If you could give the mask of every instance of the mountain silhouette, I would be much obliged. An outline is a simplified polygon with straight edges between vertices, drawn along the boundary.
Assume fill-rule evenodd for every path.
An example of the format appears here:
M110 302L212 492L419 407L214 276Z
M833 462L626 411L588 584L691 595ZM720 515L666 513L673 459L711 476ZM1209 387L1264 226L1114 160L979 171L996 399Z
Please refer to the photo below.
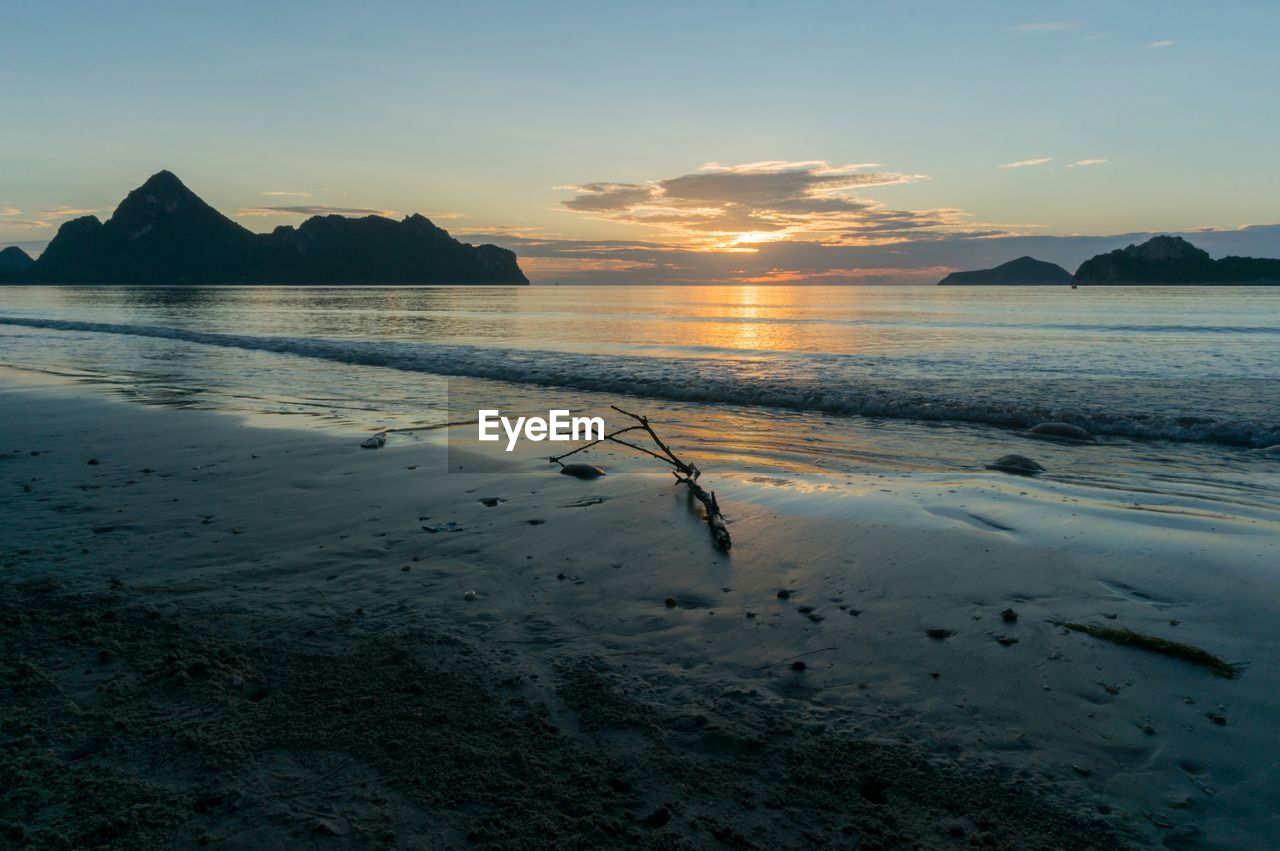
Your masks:
M940 281L938 285L1060 285L1071 283L1072 277L1067 270L1055 264L1038 260L1029 256L1024 256L990 269L959 272L953 272Z
M1084 284L1280 284L1280 260L1231 256L1216 261L1206 252L1181 237L1162 235L1151 238L1143 243L1097 255L1083 263L1076 272L1075 281Z
M10 246L0 251L0 282L8 280L17 280L26 273L35 262L27 253L17 246Z
M457 240L419 214L398 221L378 216L351 218L334 215L312 217L298 227L283 226L266 235L251 232L204 202L170 171L160 171L129 193L105 223L90 215L65 222L42 255L25 269L9 275L29 282L85 284L528 284L513 252L491 245L472 246Z

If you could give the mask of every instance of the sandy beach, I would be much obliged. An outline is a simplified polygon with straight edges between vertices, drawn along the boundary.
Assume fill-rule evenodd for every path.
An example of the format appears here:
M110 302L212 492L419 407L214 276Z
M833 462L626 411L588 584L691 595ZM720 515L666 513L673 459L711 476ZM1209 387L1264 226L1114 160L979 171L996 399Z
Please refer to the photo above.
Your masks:
M15 844L126 847L456 847L904 847L1252 847L1277 831L1272 765L1279 749L1269 722L1277 709L1273 619L1280 583L1266 570L1277 554L1274 519L1262 514L1184 516L1130 545L1120 523L1165 523L1162 514L1089 503L1062 486L988 473L953 479L921 499L920 483L875 479L814 502L727 475L719 484L736 544L730 556L717 553L683 493L643 461L607 452L591 456L611 474L593 482L561 476L533 457L501 469L451 470L438 431L397 435L381 450L361 450L362 434L254 427L232 416L128 404L89 390L8 372L2 390L4 709L3 819ZM1189 662L1058 628L1056 620L1118 625L1192 644L1249 667L1229 680ZM71 806L88 789L93 806Z

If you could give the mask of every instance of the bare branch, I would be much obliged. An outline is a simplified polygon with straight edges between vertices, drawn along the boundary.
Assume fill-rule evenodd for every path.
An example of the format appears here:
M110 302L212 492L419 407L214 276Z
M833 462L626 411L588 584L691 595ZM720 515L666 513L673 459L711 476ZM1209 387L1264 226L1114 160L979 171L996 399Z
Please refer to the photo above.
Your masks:
M732 545L731 537L714 492L709 492L698 483L701 472L696 465L686 463L677 456L652 428L647 417L624 410L616 406L610 406L616 411L635 420L638 424L617 430L562 455L549 458L549 462L559 464L563 467L562 459L607 441L619 444L657 459L671 466L677 484L684 484L692 497L698 500L704 507L707 523L716 547L724 552L728 552ZM619 438L620 435L643 429L658 448L660 453Z

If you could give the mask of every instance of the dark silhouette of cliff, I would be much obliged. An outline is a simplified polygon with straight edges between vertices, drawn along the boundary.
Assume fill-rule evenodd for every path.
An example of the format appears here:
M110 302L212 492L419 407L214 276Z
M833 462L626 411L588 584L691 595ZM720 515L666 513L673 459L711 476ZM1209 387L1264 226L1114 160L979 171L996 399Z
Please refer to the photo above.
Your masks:
M1143 243L1097 255L1081 265L1075 275L1076 282L1083 284L1280 284L1280 260L1229 256L1215 262L1209 254L1179 236L1156 236Z
M0 282L20 280L35 262L27 253L17 246L10 246L0 251Z
M528 284L513 252L491 245L472 246L458 241L424 217L416 214L399 221L377 216L350 218L334 215L312 217L298 227L280 227L269 234L254 234L208 205L169 171L161 171L130 193L104 223L91 215L65 222L42 255L15 277L31 282L87 284Z
M990 269L971 271L953 272L940 281L938 285L1060 285L1071 283L1072 277L1067 270L1055 264L1038 260L1029 256L1024 256Z

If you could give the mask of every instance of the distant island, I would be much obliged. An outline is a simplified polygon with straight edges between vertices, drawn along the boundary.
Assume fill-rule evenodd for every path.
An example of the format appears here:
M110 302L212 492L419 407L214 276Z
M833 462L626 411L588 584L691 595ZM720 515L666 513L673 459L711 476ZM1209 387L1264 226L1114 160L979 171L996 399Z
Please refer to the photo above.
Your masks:
M1182 238L1174 236L1157 236L1140 245L1133 245L1093 257L1080 266L1075 275L1075 282L1083 284L1280 284L1280 260L1230 256L1216 261L1206 252Z
M938 285L1054 285L1071 284L1072 274L1062 267L1055 264L1025 256L989 269L951 273L941 280Z
M991 269L950 273L937 285L1087 284L1091 285L1132 284L1280 285L1280 259L1270 259L1230 256L1215 261L1208 253L1180 237L1161 234L1143 243L1097 255L1083 263L1073 276L1060 266L1028 257L1019 258Z
M104 223L93 215L66 221L38 259L34 260L16 246L0 250L0 282L68 284L319 284L323 285L528 284L513 252L493 245L474 246L458 241L419 213L398 221L375 215L355 218L333 215L311 217L297 227L282 226L265 235L251 232L208 205L169 171L160 171L128 195Z

